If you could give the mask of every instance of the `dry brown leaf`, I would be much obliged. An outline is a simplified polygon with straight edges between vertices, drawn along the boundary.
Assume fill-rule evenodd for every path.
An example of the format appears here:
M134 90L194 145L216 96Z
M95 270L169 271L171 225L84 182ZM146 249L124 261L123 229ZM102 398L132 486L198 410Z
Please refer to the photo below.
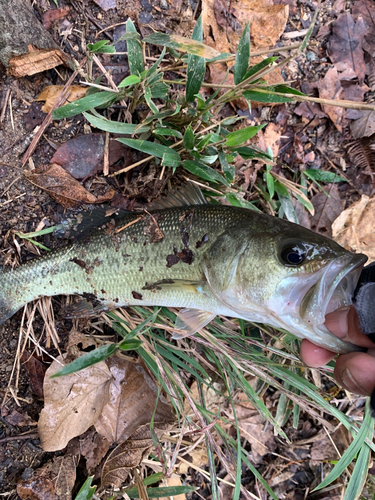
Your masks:
M57 99L60 95L63 88L63 86L57 85L51 85L44 88L41 93L37 96L36 101L45 101L45 103L41 109L44 113L48 113L53 107ZM70 93L67 98L65 102L60 104L62 105L68 102L73 102L85 96L88 89L77 85L73 85L69 87Z
M204 35L204 42L222 52L228 52L235 53L243 30L249 20L250 24L251 43L256 47L266 47L273 46L283 33L287 22L289 9L287 5L274 5L272 0L240 0L228 2L230 0L204 0L202 3L202 16ZM230 13L227 11L231 7Z
M20 479L17 484L17 493L21 500L60 500L56 493L54 486L51 480L45 477L39 477L35 478L33 476L32 478L25 480Z
M326 74L324 78L318 82L319 96L323 99L341 99L343 92L337 69L335 67L329 69ZM345 124L345 109L336 106L326 105L322 105L324 112L327 113L339 132L341 132Z
M141 365L113 356L107 362L112 378L110 389L110 399L95 424L96 431L104 436L111 443L116 442L120 443L128 439L138 427L151 421L157 399L158 390L155 383ZM173 422L175 417L168 401L161 395L159 399L155 415L155 421L162 422Z
M117 0L94 0L95 3L99 6L105 11L107 11L111 9L116 9L117 5Z
M362 17L359 17L355 23L350 12L346 12L339 15L332 28L332 35L328 43L328 53L331 60L334 64L336 69L341 73L341 78L345 75L346 80L358 79L360 86L364 82L366 67L362 46L366 30L366 26Z
M85 334L73 329L69 333L68 348L72 346L76 346L80 343L82 345L82 349L86 349L88 347L93 346L97 347L97 343L94 337Z
M362 18L366 26L363 44L362 43L362 48L370 54L374 59L375 55L375 5L373 0L359 0L354 3L352 10L352 14L355 21L359 18Z
M50 377L61 369L61 365L58 361L62 362L68 355L64 355L57 358L46 372L44 388L45 405L41 413L38 425L38 429L42 447L46 451L54 451L63 449L72 438L81 434L95 423L109 398L109 388L111 380L111 374L106 364L101 362L78 372L65 376L51 379Z
M354 139L359 139L365 137L369 137L375 134L375 111L368 110L361 111L362 116L356 120L351 123L350 128Z
M148 455L153 446L150 430L150 423L141 426L131 435L129 439L116 447L110 454L106 460L103 467L101 481L103 487L107 486L118 487L124 482L128 475L128 471L140 465L144 457ZM170 427L169 424L155 422L155 432L158 437Z
M367 255L370 263L375 261L375 234L374 230L375 224L375 197L370 197L362 195L361 199L345 210L337 217L332 226L332 231L334 240L349 251L363 253Z
M43 383L45 374L47 367L44 363L37 358L35 353L32 354L25 350L24 351L21 358L22 364L26 369L28 373L30 386L33 393L42 398L43 396Z
M36 425L36 423L26 412L22 413L18 412L17 410L13 410L7 417L6 419L9 424L20 427L31 426Z
M71 500L72 496L72 491L75 484L76 476L76 469L75 458L67 455L68 456L55 457L51 470L51 472L55 474L54 485L55 483L55 490L60 500Z
M94 468L99 464L108 451L111 443L102 436L98 434L94 429L89 429L84 435L79 438L79 451L86 459L86 468L90 474L94 472Z
M44 190L59 203L66 208L71 208L83 203L90 204L104 203L114 197L114 192L111 188L104 196L96 197L90 193L76 180L59 165L55 164L50 165L40 167L30 172L25 173L25 176L31 183Z
M329 198L324 192L320 192L312 197L311 202L315 209L315 214L311 218L311 229L316 232L324 235L330 237L332 236L332 225L335 220L342 212L344 205L343 199L341 200L337 186L335 185L325 185L325 191L329 194Z

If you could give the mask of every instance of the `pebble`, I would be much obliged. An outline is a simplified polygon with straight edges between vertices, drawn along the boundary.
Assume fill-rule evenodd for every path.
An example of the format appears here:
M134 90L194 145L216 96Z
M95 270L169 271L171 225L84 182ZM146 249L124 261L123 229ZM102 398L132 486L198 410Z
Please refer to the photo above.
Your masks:
M311 62L315 61L316 57L316 56L315 52L311 51L308 51L306 54L306 56L307 60Z
M160 0L160 7L164 10L168 10L169 7L168 4L167 0Z

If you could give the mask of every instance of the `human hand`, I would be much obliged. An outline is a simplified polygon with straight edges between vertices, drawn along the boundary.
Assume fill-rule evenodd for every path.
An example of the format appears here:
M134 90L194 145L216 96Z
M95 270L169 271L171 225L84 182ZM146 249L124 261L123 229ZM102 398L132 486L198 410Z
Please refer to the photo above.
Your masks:
M375 345L361 330L357 313L353 306L349 306L333 312L326 316L325 326L338 337L346 341L368 349L367 353L361 352L353 352L348 354L340 355L337 359L334 371L335 378L340 386L353 393L363 395L371 395L375 388ZM337 355L313 344L307 340L303 340L301 344L300 354L304 363L310 367L315 368L325 365Z

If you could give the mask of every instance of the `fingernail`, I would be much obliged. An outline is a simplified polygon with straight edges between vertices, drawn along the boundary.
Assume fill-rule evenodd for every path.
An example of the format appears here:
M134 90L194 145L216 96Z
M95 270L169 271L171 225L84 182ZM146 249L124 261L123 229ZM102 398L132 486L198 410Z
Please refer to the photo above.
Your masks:
M339 338L344 339L348 336L348 315L351 307L345 307L331 313L326 316L325 326L331 331Z
M357 382L348 368L345 368L341 373L341 378L344 384L349 391L354 393L360 395L366 394L366 391L362 389L360 385Z

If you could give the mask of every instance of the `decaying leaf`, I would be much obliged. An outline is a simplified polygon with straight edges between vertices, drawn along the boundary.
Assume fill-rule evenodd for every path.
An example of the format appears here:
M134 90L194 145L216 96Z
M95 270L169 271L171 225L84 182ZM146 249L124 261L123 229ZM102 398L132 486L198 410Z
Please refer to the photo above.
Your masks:
M56 457L53 461L49 462L42 467L35 470L33 476L27 479L20 479L17 484L17 493L22 500L72 500L72 492L76 478L76 467L75 458L69 455L65 456Z
M350 251L363 253L368 256L370 262L375 261L375 234L374 230L375 224L375 197L370 197L363 195L360 200L355 203L341 213L334 222L332 226L333 239L342 246Z
M94 471L94 469L101 461L108 451L111 443L93 429L89 429L84 435L79 437L79 453L85 457L86 461L86 467L90 474Z
M52 27L52 24L58 21L66 18L69 13L70 9L68 5L66 8L52 9L45 12L42 17L42 22L45 28L48 30Z
M365 137L369 137L375 134L375 111L369 110L361 110L362 116L351 123L350 127L354 139L359 139Z
M373 57L375 57L375 3L371 0L357 0L354 4L352 8L352 16L356 22L358 18L362 18L366 26L362 48L366 51Z
M98 172L103 170L105 146L105 134L96 133L80 135L69 140L60 146L56 151L51 161L52 164L57 164L61 166L71 175L76 179L85 179L90 176L94 175ZM130 148L116 140L110 140L108 147L108 163L110 166L115 163L121 158L127 157L130 160L125 165L130 164L133 152Z
M343 200L341 200L338 189L336 185L327 185L325 188L326 192L329 193L329 198L324 192L320 192L312 197L311 202L315 209L315 214L311 218L311 228L312 230L328 237L332 237L332 223L342 212L344 204Z
M57 358L46 372L44 388L45 405L40 416L38 427L42 448L46 451L56 451L64 448L70 439L83 433L95 423L109 398L109 388L111 380L111 374L106 364L101 362L75 373L66 376L51 379L50 377L61 369L61 363L68 355L64 355Z
M48 113L53 107L56 101L60 95L63 88L63 86L57 85L51 85L44 88L42 92L37 96L36 101L45 101L45 103L41 109L44 113ZM88 89L77 85L73 85L68 88L70 92L65 102L60 104L62 105L68 102L73 102L85 96Z
M349 11L339 15L333 26L333 32L328 44L328 53L331 60L334 64L336 68L341 74L341 79L344 75L346 80L350 80L357 77L360 85L364 82L366 68L362 46L363 41L366 31L366 27L363 18L359 17L355 23Z
M334 67L328 70L324 78L318 82L319 96L324 99L341 99L343 95L343 88L342 88L337 69ZM343 128L345 124L345 109L336 106L326 105L322 105L324 110L328 115L336 127L339 132L342 132Z
M100 6L104 11L107 11L111 9L115 9L117 6L117 0L94 0L96 4Z
M85 334L73 329L69 333L68 348L72 346L78 346L78 344L82 344L82 349L86 349L88 347L93 346L97 347L97 343L94 337Z
M53 164L47 166L43 166L25 174L25 176L31 183L44 190L60 204L67 208L71 208L80 204L84 203L91 204L103 203L112 199L115 192L111 189L104 195L97 197L90 193L76 180L59 165Z
M140 364L131 362L114 356L107 360L112 379L110 390L110 399L95 424L96 430L110 442L122 442L128 439L139 426L150 423L156 404L158 391L155 383ZM175 418L168 401L161 395L159 399L155 415L155 421L162 422L173 422Z
M16 410L14 410L8 415L7 416L7 422L12 425L16 426L21 427L36 425L36 422L25 412L21 413Z
M144 457L148 455L153 446L153 442L150 431L150 423L142 425L130 436L128 440L117 446L108 456L104 464L101 477L102 487L106 486L119 487L128 475L129 470L140 465ZM155 422L155 434L159 437L169 428L169 424Z

